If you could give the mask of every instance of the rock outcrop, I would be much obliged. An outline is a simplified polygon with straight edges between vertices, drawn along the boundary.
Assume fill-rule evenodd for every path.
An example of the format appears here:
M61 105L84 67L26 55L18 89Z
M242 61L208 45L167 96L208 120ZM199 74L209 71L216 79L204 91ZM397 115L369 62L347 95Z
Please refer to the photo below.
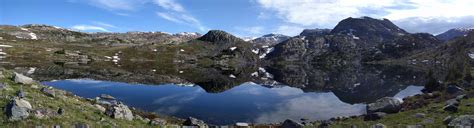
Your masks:
M29 102L24 99L16 97L14 97L6 107L6 112L7 116L10 121L19 121L28 118L29 114L29 110L30 112L32 110L32 106Z
M401 101L398 99L390 97L385 97L383 98L378 100L374 103L371 103L367 105L367 113L383 112L386 113L396 113L400 111L401 109Z
M111 117L116 119L120 119L133 120L134 117L131 110L125 105L121 103L116 104L118 105L113 105L107 108L106 112L106 116L107 115Z

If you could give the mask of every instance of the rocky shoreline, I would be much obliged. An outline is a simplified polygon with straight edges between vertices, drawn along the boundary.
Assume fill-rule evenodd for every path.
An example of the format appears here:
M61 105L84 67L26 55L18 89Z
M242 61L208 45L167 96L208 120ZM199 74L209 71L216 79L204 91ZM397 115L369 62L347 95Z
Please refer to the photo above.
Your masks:
M42 85L27 76L6 70L2 70L0 77L3 83L0 87L0 91L7 91L11 93L4 93L2 97L6 104L4 108L6 117L4 122L8 126L32 126L29 124L23 124L23 122L29 122L32 120L37 120L41 122L47 120L56 120L74 112L76 108L70 108L66 106L56 105L39 102L44 100L49 101L54 104L55 100L69 101L73 101L82 106L88 106L79 111L94 111L94 113L100 115L100 118L96 118L95 123L84 123L80 122L72 123L72 127L116 126L127 126L122 124L116 124L116 122L128 121L131 126L143 126L147 127L162 126L188 126L211 127L216 125L207 124L203 121L195 118L180 119L171 117L160 117L155 114L141 111L127 106L109 95L102 95L93 99L88 99L82 98L65 91ZM367 105L367 114L359 116L333 118L329 120L317 121L310 121L306 119L302 119L298 121L288 119L281 123L273 124L254 124L242 122L228 126L249 127L279 127L288 128L311 127L336 127L351 121L349 120L360 120L364 122L362 126L379 127L386 127L384 124L376 122L402 113L425 108L438 103L431 101L441 101L447 98L451 98L441 103L441 109L450 116L443 117L442 122L443 126L460 126L473 125L468 122L474 120L474 116L466 114L473 114L473 112L463 113L463 108L459 108L461 102L472 101L473 92L454 86L438 92L421 94L414 96L405 98L403 102L399 99L389 97L385 97ZM433 124L428 126L438 125L433 118L428 118L431 113L423 113L412 113L413 117L423 119L423 122L427 122ZM52 125L54 127L69 127L58 122L58 124L49 124L55 122L47 121L47 123L34 126ZM356 128L360 122L349 125ZM474 103L470 102L464 106L471 107ZM421 105L415 106L424 101L428 102ZM110 120L109 125L102 122ZM413 126L425 126L420 124L413 124ZM93 120L88 117L85 120Z

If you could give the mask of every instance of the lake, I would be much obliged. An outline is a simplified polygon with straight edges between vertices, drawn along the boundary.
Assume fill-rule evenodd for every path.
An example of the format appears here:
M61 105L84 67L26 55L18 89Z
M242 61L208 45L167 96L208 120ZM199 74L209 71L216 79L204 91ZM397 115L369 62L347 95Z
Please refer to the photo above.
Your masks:
M351 94L355 98L349 98L336 89L335 91L309 91L294 87L284 85L272 86L263 85L250 82L246 82L220 92L209 92L197 85L191 84L164 84L156 85L134 84L119 82L100 81L89 79L70 79L47 82L43 82L43 84L68 91L80 96L88 98L94 98L104 94L108 94L113 96L119 100L132 107L159 114L173 116L182 118L193 117L204 120L208 123L221 125L226 124L232 124L238 122L261 123L272 123L281 122L287 119L299 120L303 118L311 120L318 120L329 119L333 117L360 115L366 113L366 102L371 102L373 99L367 99L363 102L366 96L357 93ZM395 94L388 93L384 96L403 98L409 96L421 93L422 86L404 85L399 90L395 90ZM365 86L359 83L355 86ZM390 93L394 91L390 88L388 88Z

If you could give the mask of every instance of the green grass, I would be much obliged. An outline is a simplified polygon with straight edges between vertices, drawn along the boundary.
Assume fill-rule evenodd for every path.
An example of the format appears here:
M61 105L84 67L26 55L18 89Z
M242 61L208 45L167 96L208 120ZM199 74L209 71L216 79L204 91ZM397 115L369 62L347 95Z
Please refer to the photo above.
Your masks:
M30 116L26 120L14 122L8 121L5 113L3 111L0 115L0 127L32 127L36 126L51 127L55 125L60 125L63 127L69 127L75 124L82 123L87 124L92 127L111 127L115 126L122 127L154 127L145 122L138 120L129 121L121 119L114 119L107 116L94 107L92 103L82 98L70 94L64 91L56 89L52 89L56 92L57 97L50 97L41 92L40 89L45 86L39 84L29 85L20 85L15 83L9 79L11 77L11 73L7 71L3 71L5 76L0 81L6 85L7 85L7 89L0 90L0 106L5 107L8 103L10 97L15 96L15 93L22 88L26 94L26 100L30 102L34 109L43 108L56 111L59 107L65 109L65 114L47 119L41 119L35 118L33 113L30 112ZM32 86L38 86L39 88L32 88ZM173 123L177 121L169 121Z
M421 108L405 111L399 113L393 114L389 114L383 118L379 120L373 121L363 121L363 117L351 118L335 122L331 127L349 127L353 125L357 125L359 127L369 127L375 124L380 123L390 127L405 127L409 125L415 125L419 124L428 127L443 127L447 126L443 124L443 119L448 116L456 117L460 115L470 115L474 114L474 106L467 107L466 104L474 104L474 98L469 98L471 99L466 99L461 101L458 112L454 113L446 112L442 109L444 105L444 102L440 103L433 103ZM417 113L422 113L426 114L426 118L418 118L414 116ZM422 121L426 119L432 119L435 121L432 123L425 123Z

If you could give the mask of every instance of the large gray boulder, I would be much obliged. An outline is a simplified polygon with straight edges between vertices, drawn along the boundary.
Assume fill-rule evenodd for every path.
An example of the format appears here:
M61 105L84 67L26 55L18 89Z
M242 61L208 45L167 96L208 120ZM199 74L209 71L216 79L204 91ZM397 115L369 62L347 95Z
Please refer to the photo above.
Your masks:
M34 82L35 81L31 78L15 72L14 80L16 83L25 84L33 84Z
M188 117L184 123L182 124L185 126L195 126L204 127L208 125L203 121L192 117Z
M6 107L6 112L7 116L10 121L19 121L28 118L29 114L29 111L33 109L32 108L31 104L27 101L23 99L16 97L14 97Z
M111 117L116 119L120 119L133 120L134 117L131 110L125 105L121 103L116 104L118 105L114 105L107 108L106 115L110 116Z
M456 118L451 121L450 122L448 125L450 127L474 127L474 115L462 115Z
M398 99L391 97L385 97L383 98L382 98L373 103L368 104L367 107L367 113L383 112L386 113L396 113L400 111L402 102Z
M285 120L281 126L281 128L303 128L304 126L302 124L290 119L286 119L288 120Z

